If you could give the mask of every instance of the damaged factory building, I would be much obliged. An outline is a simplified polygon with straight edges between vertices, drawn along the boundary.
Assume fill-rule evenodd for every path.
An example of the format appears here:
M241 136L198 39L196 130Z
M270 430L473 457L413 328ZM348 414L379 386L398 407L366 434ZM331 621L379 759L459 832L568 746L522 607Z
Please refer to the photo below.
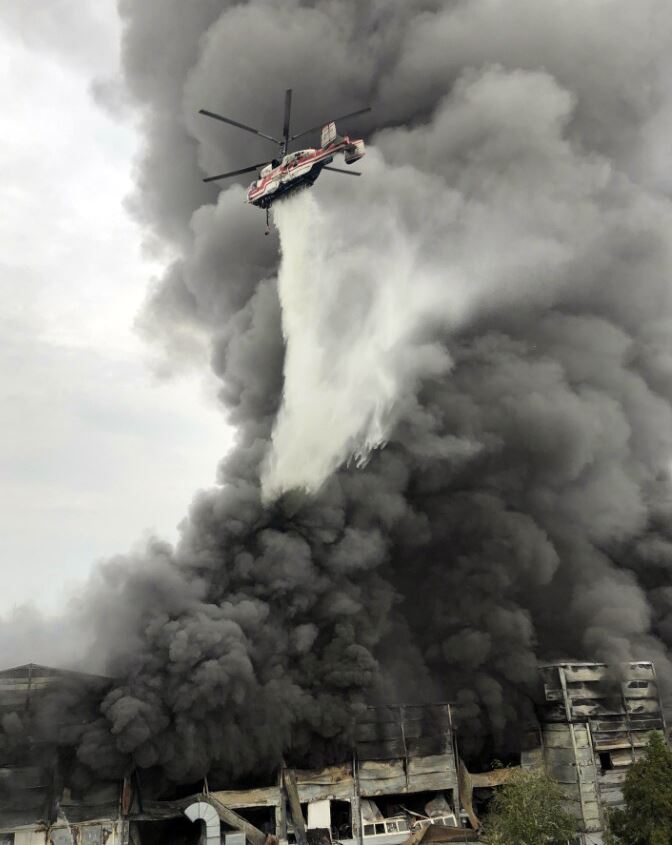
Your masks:
M49 690L87 687L94 693L104 687L106 680L31 664L0 671L0 711L4 745L0 746L0 845L221 845L391 845L478 841L479 809L511 774L511 767L472 774L462 762L450 704L368 708L356 721L352 758L340 765L307 771L282 765L272 783L248 789L207 789L172 800L151 800L143 795L133 771L121 780L102 783L82 794L63 784L62 761L74 752L67 739L76 726L59 724L51 741L41 736L26 743L12 743L12 730L25 717L26 724ZM622 786L629 767L643 754L650 731L667 732L653 663L635 662L614 667L593 663L556 663L539 668L543 691L538 724L530 726L531 745L520 753L520 765L525 768L543 767L563 788L568 808L577 816L582 832L579 843L601 843L607 809L622 804ZM96 717L83 705L80 721Z
M656 731L667 737L663 709L653 662L633 662L615 667L592 663L564 663L541 667L545 700L541 712L540 748L538 754L548 774L562 785L572 812L578 817L582 830L588 834L586 843L601 843L606 810L624 805L622 789L629 767L644 755L650 732Z

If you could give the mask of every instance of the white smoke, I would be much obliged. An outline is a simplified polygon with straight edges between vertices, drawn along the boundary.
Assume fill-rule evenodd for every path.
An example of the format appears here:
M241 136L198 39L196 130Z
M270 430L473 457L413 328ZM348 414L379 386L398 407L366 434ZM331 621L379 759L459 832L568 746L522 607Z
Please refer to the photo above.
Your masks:
M413 301L412 291L419 274L418 258L401 222L393 212L375 220L364 215L361 198L343 203L343 191L353 184L329 187L341 194L333 203L320 203L313 192L304 191L275 206L274 219L280 234L282 257L278 284L286 349L283 402L277 419L263 479L264 494L268 499L292 487L314 491L339 465L351 459L363 464L371 450L384 443L402 387L419 372L445 372L451 364L444 350L429 344L416 343L412 359L403 355L418 322L421 300ZM378 157L372 169L383 167Z

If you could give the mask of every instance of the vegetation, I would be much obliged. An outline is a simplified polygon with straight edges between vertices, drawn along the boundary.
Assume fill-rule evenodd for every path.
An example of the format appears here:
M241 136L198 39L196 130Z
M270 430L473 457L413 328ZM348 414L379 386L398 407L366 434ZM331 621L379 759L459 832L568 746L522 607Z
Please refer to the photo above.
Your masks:
M577 829L577 820L565 810L563 801L564 797L560 786L543 772L514 770L510 779L496 794L486 821L483 838L491 845L564 845L575 837Z
M609 829L607 841L615 845L672 845L672 753L660 733L651 733L644 757L632 765L627 774L623 790L625 805L623 809L615 809L609 814L608 823Z

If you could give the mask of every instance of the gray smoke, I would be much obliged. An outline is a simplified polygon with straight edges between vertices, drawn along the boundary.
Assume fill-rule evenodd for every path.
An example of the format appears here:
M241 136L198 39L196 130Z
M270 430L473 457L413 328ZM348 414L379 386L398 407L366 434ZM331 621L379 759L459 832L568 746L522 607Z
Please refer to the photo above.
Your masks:
M179 254L148 298L141 322L175 367L206 345L239 440L220 468L221 487L196 496L176 549L156 541L143 556L108 562L89 593L97 628L96 653L119 681L103 701L101 722L83 738L77 756L89 768L114 767L122 755L175 781L195 779L209 770L233 776L274 766L284 753L300 760L323 759L346 738L352 715L363 701L449 699L456 702L464 737L506 749L531 704L538 660L653 658L668 692L672 686L672 592L671 588L672 328L670 229L672 7L664 1L537 0L260 2L122 0L126 83L143 116L145 146L132 205L150 240ZM241 186L204 187L201 176L261 160L272 152L260 141L196 115L202 106L271 131L280 124L283 88L294 87L297 128L371 101L375 113L343 128L373 145L365 176L356 183L323 174L313 196L344 248L330 259L357 268L357 288L336 289L320 315L335 374L348 351L339 339L366 327L380 300L381 257L401 249L413 258L403 279L390 279L390 306L413 315L388 356L378 360L393 383L381 415L385 441L363 469L340 465L348 450L333 449L326 479L313 494L291 491L264 505L259 486L283 392L283 357L276 235L264 239L261 214L244 204ZM363 229L368 235L354 263L346 234Z

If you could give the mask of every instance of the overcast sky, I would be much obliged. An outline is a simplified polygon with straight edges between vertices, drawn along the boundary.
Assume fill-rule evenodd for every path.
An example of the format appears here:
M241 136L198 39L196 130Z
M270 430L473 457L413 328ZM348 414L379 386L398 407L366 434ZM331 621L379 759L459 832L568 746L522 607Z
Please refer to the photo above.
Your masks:
M195 489L212 484L217 462L229 446L231 436L214 399L214 386L203 381L206 371L159 383L147 363L150 350L133 332L133 322L157 266L141 255L141 234L121 204L130 190L137 139L129 112L114 116L96 104L90 92L92 83L114 79L117 70L119 25L113 0L53 0L40 4L0 0L0 415L0 556L3 571L0 614L29 601L51 610L83 579L95 560L126 550L150 530L172 539Z

